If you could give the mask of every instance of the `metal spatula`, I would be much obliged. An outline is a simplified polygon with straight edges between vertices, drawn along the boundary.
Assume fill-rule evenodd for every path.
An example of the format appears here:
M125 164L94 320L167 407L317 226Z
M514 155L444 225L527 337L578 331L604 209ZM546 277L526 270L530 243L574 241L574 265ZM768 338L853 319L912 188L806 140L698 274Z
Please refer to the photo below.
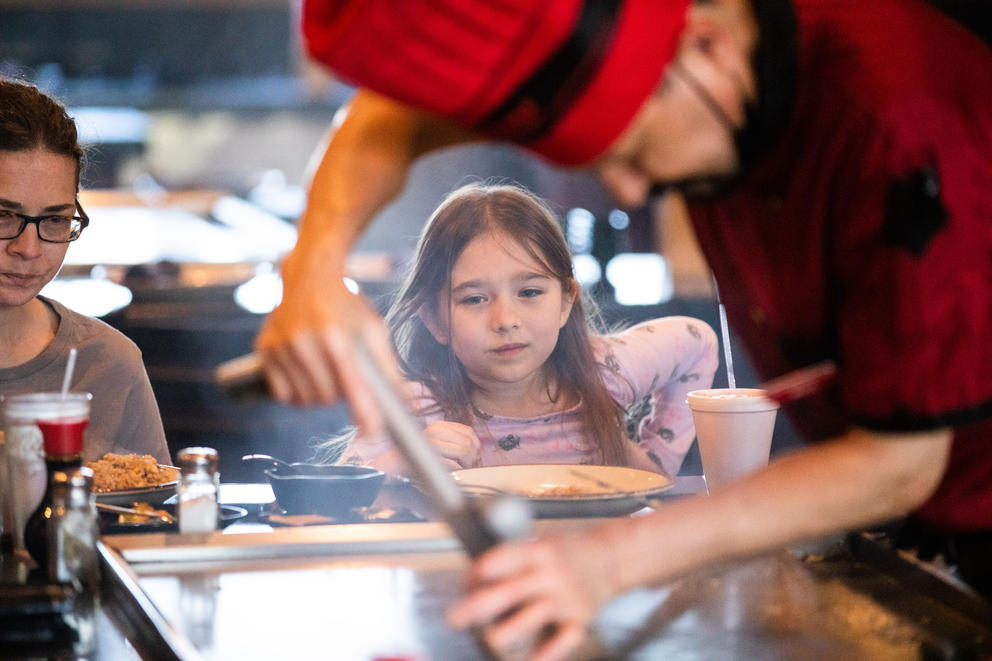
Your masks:
M450 526L469 554L475 557L502 541L523 536L529 530L530 516L523 501L497 498L480 503L466 498L446 467L415 421L374 362L363 342L358 341L355 348L358 366L380 408L387 427L421 488L438 512Z

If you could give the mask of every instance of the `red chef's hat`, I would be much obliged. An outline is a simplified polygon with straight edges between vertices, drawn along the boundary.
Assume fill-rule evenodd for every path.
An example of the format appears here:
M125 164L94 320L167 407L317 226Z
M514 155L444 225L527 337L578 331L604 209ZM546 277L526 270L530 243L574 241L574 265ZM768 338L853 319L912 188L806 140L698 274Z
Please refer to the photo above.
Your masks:
M676 49L690 0L306 0L303 13L303 31L309 53L346 80L404 103L444 116L488 135L517 142L561 165L584 164L599 155L617 138L655 87Z

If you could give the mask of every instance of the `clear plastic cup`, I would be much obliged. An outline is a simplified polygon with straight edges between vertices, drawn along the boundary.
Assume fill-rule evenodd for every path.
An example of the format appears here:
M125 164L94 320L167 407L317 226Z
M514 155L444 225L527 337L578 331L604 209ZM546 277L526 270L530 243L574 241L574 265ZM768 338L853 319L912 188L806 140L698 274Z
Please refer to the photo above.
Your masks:
M8 480L3 488L8 499L14 549L24 549L23 534L26 522L43 497L46 486L46 472L43 437L37 422L62 420L69 421L88 420L92 395L88 393L69 393L50 392L5 396L2 403Z
M687 401L693 417L707 489L712 491L767 465L775 421L779 405L766 397L763 390L746 388L723 388L689 392Z

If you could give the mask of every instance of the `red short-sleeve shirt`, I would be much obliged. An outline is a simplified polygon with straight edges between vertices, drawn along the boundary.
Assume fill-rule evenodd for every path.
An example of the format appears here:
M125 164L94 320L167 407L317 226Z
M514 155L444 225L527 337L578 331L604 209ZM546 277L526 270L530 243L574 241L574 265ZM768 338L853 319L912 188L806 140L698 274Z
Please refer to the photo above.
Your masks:
M713 269L734 328L742 336L762 377L768 378L829 357L841 366L836 389L789 411L796 423L812 439L829 437L854 424L882 430L921 430L951 425L956 429L951 462L940 489L917 515L936 528L952 531L992 528L992 52L976 38L922 3L891 0L818 2L797 0L799 80L791 118L779 142L725 199L690 206L694 226Z

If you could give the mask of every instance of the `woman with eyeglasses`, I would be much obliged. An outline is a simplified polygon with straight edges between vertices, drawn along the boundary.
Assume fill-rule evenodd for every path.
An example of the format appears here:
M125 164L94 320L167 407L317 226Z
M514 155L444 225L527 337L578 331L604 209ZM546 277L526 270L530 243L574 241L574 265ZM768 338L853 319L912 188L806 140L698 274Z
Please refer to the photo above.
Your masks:
M64 107L32 86L0 78L0 396L60 390L69 350L74 347L79 351L71 390L89 392L93 395L91 415L84 442L84 460L96 460L107 452L149 454L168 464L168 450L157 405L138 348L122 334L101 321L76 313L38 293L58 273L70 243L78 238L90 222L76 198L85 154L78 142L76 127Z

